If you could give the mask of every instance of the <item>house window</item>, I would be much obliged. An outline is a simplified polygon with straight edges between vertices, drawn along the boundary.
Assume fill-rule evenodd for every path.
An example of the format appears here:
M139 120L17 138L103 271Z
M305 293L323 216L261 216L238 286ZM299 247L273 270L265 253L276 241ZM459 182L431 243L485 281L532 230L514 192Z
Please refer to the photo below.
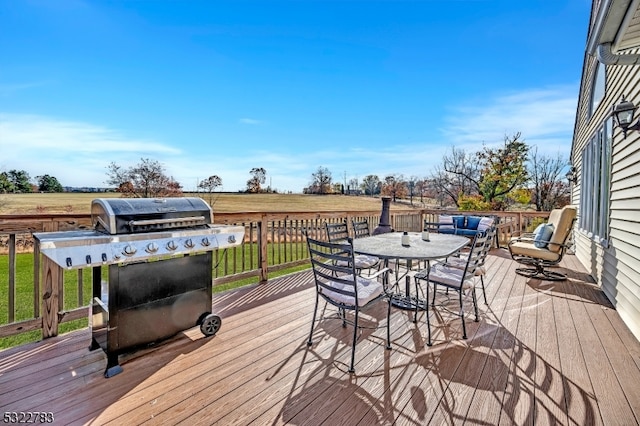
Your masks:
M580 229L588 235L601 243L606 244L609 234L609 208L611 173L611 151L613 124L612 119L608 118L586 145L582 152L582 167L580 207L581 213L579 225Z
M589 111L589 117L591 117L601 102L604 96L605 91L606 69L605 65L604 65L599 62L597 62L591 89L591 99Z

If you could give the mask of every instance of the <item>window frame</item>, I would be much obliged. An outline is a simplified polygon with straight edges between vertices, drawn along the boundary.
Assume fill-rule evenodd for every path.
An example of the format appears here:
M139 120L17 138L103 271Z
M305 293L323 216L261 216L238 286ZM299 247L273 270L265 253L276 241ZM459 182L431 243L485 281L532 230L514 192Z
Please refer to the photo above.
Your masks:
M609 116L596 131L594 135L590 138L581 153L582 165L580 208L581 214L578 228L581 232L604 246L608 248L609 234L611 174L611 159L613 132L613 119Z
M593 75L591 83L590 94L588 118L591 118L595 112L602 102L605 94L606 86L606 66L598 61L596 61L596 68Z

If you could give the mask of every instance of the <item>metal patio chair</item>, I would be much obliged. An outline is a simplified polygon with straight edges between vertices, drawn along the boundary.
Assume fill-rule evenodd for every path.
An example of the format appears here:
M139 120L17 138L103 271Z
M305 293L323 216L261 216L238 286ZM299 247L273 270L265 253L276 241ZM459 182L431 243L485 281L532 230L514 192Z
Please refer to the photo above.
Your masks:
M354 252L351 237L341 243L334 243L317 240L307 237L307 243L314 275L316 294L314 312L309 337L307 341L308 347L313 344L312 338L318 309L319 299L322 298L327 303L337 307L344 327L352 321L347 320L346 311L354 311L353 328L354 326L349 373L355 373L355 351L359 328L358 324L360 311L381 300L387 300L387 338L386 349L391 349L390 340L390 318L391 304L386 292L386 287L388 283L388 268L381 269L376 273L375 277L367 278L360 276L356 273Z
M350 238L347 222L333 223L325 222L326 232L328 241L332 243L344 243ZM361 254L355 254L355 267L358 275L362 275L362 271L365 270L379 269L380 264L380 260L378 257ZM358 230L360 237L363 237L363 229L359 228Z
M480 277L480 280L485 304L488 304L486 294L484 278L486 274L485 262L487 255L491 249L497 230L495 224L485 231L487 239L483 248L484 254L480 257L480 261L476 264L475 272L475 276ZM460 257L449 257L444 264L459 269L464 269L467 265L469 253L460 254Z
M473 239L470 245L470 250L463 269L455 267L449 266L445 263L437 264L417 273L414 278L418 287L420 281L426 281L426 288L425 293L426 297L425 304L428 333L428 346L432 346L429 312L429 288L431 283L433 286L433 297L430 305L435 308L435 299L438 285L444 287L448 290L453 290L457 292L459 297L459 313L452 312L461 317L463 330L463 339L467 339L464 305L463 301L469 292L472 299L476 323L479 319L475 287L476 269L483 264L485 258L488 250L484 250L487 243L488 237L486 233L478 233Z

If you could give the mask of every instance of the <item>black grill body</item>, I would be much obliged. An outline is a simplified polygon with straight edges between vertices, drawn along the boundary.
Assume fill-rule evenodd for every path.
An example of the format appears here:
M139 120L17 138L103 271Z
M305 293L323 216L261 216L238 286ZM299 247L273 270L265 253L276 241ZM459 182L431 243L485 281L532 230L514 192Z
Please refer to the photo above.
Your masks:
M77 231L34 234L41 247L41 252L59 266L68 269L92 266L93 286L90 319L92 338L90 349L103 349L107 355L107 365L104 375L110 377L123 371L118 362L119 355L137 348L163 340L179 332L198 325L205 336L214 335L221 326L221 318L211 312L212 294L212 251L240 245L244 238L244 227L212 224L213 214L207 203L198 198L144 199L114 199L95 199L91 206L94 231ZM108 281L102 280L102 267L108 267Z

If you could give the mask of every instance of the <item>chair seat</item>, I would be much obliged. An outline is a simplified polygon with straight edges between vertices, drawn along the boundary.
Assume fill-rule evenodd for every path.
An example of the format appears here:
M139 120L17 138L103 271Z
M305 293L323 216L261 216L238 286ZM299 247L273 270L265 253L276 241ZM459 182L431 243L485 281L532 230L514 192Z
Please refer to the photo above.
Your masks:
M466 267L468 259L465 257L461 257L457 258L448 258L445 265L458 269L462 270ZM483 265L479 267L476 267L475 276L480 276L486 274L486 269Z
M360 276L356 276L358 300L358 305L363 306L380 296L383 292L383 285L379 281L370 279ZM355 298L351 296L329 290L326 288L320 288L320 292L325 296L335 301L351 306L355 306ZM346 284L333 281L329 281L328 285L336 289L341 290L352 291L353 287ZM344 276L344 279L349 280L353 279L352 275Z
M547 248L539 248L534 245L533 240L515 240L509 243L509 248L512 255L532 257L532 258L541 259L552 262L557 262L560 258L562 254L551 251Z
M379 261L378 257L367 255L354 255L355 269L366 269L374 267ZM340 260L336 263L340 266L348 266L348 262Z
M443 264L435 264L430 270L428 274L428 281L458 289L462 288L464 290L475 287L475 284L472 278L463 279L463 270Z
M362 254L354 255L355 264L356 268L361 269L365 269L370 268L374 266L379 263L379 258L374 256L366 255Z

